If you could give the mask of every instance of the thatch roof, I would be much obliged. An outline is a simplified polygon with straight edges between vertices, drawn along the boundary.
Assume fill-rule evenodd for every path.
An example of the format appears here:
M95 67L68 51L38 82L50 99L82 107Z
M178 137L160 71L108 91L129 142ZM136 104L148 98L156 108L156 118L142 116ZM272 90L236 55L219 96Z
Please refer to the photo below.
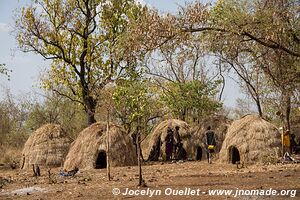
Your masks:
M201 148L205 149L206 139L206 132L209 125L214 132L217 145L216 146L216 152L217 154L220 150L222 146L222 144L224 140L229 127L231 125L232 121L225 117L225 116L218 115L205 119L199 122L199 123L194 129L195 143L201 147ZM203 153L204 157L207 155Z
M97 122L82 131L77 138L72 144L69 151L64 164L64 170L71 170L77 167L81 169L91 169L96 167L96 162L99 152L106 152L107 122ZM136 152L132 140L121 127L113 124L111 124L109 130L109 134L110 138L109 142L110 148L109 150L110 154L110 166L120 166L135 165L137 161Z
M180 120L174 119L170 119L162 122L156 126L152 133L148 135L144 142L143 140L142 146L144 158L148 158L150 153L152 149L154 149L157 144L157 140L160 139L161 143L160 156L161 158L165 159L166 156L165 151L166 146L165 145L165 139L167 135L167 130L169 126L175 133L175 127L178 126L179 128L179 134L182 144L183 142L183 147L187 152L188 157L193 158L194 156L194 145L192 145L192 136L191 132L190 127L186 122Z
M256 115L248 115L233 122L229 128L222 146L219 156L221 162L231 162L232 154L231 150L236 148L238 150L240 157L240 161L247 163L264 162L276 161L279 156L280 148L280 134L278 130L275 126Z
M299 116L295 116L294 119L291 120L291 134L295 134L296 138L299 138L300 140L300 116L298 115Z
M21 163L21 168L24 169L31 167L32 163L40 166L55 167L61 166L68 151L71 141L68 136L66 132L58 125L54 124L46 124L38 129L30 136L25 144L22 154Z

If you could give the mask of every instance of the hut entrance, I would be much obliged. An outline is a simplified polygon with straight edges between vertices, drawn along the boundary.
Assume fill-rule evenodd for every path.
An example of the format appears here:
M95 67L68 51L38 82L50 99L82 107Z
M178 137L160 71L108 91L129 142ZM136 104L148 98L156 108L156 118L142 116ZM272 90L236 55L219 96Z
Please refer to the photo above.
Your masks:
M201 161L202 159L202 149L199 145L197 148L196 155L196 160L197 160Z
M235 164L240 161L240 155L239 151L235 146L231 146L229 149L230 158L230 162L233 164Z
M106 152L104 151L100 151L98 154L96 162L96 167L94 168L98 169L102 169L107 167L106 156Z

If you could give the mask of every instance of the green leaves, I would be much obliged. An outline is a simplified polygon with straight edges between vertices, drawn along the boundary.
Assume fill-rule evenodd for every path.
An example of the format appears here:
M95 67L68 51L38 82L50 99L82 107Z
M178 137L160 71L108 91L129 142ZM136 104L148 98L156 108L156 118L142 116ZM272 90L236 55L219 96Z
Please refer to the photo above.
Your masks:
M185 83L170 82L166 85L166 89L164 93L163 93L161 97L166 106L168 106L172 113L176 116L178 116L183 119L189 115L196 118L213 113L219 109L222 105L218 102L214 100L214 97L218 91L217 88L220 83L219 81L203 83L199 81L195 80L196 81L189 81Z
M84 105L87 113L94 113L95 108L90 108L90 105L96 106L99 99L99 94L97 90L102 88L109 83L119 78L119 75L124 75L123 71L128 67L126 56L127 47L122 44L122 38L126 31L127 25L131 18L137 18L142 8L132 0L95 0L91 1L85 0L55 0L51 1L47 0L35 0L31 6L22 9L16 22L17 37L20 48L25 52L32 51L40 55L44 58L52 61L51 68L42 81L44 88L58 91L60 93L59 89L63 88L65 90L61 94L77 101L81 101Z
M117 110L122 111L128 114L129 121L133 122L144 116L149 110L146 109L150 108L150 99L151 98L150 93L148 90L148 86L143 81L133 80L122 80L120 84L116 89L113 95L113 98L116 104Z
M135 76L128 79L123 79L118 81L118 84L113 93L113 98L115 106L117 113L117 117L121 122L127 131L129 133L138 126L142 126L146 134L146 129L149 128L149 124L150 120L162 116L162 105L159 101L156 89L151 82L147 79L143 79L140 77Z

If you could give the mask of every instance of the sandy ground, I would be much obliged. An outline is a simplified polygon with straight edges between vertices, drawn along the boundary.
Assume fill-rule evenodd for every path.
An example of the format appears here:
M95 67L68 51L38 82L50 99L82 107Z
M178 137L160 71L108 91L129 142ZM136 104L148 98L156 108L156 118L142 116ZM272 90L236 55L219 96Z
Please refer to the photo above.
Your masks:
M58 175L59 169L52 169L52 177L49 181L47 170L41 168L42 176L38 178L33 177L31 172L25 172L17 170L8 170L0 169L0 177L7 179L9 182L4 185L0 190L0 199L22 199L47 200L76 199L80 200L97 199L183 199L239 199L244 200L253 199L300 199L300 164L253 165L238 169L236 165L215 163L209 165L204 161L199 162L169 163L155 163L151 165L143 166L143 175L148 187L144 188L138 188L138 167L123 167L113 168L111 171L113 178L112 182L107 180L105 169L97 170L90 170L86 171L82 170L74 177L63 178ZM241 189L254 190L268 194L262 196L252 195L239 195L235 197L236 189ZM231 195L210 195L209 192L222 189L233 190ZM267 192L272 190L291 190L288 195L283 196L279 195L271 196ZM139 194L144 192L144 195L125 195L126 190ZM23 189L24 194L14 194L20 192L16 189ZM115 193L122 192L118 195L113 195L113 189ZM151 198L151 192L155 194ZM174 192L174 194L168 195L169 193Z

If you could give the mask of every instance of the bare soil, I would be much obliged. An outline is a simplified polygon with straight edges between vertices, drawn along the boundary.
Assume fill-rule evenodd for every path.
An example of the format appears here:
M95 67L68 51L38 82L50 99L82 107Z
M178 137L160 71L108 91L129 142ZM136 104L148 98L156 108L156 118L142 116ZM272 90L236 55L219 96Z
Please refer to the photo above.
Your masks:
M33 177L31 171L27 172L16 170L0 169L0 180L2 179L2 188L0 188L0 199L22 199L47 200L76 199L80 200L117 199L202 199L274 199L300 199L300 164L253 165L238 169L236 165L215 163L209 164L206 161L194 162L174 163L164 163L158 162L143 166L143 174L147 187L145 188L138 188L138 167L119 167L111 169L113 180L108 181L106 175L106 169L81 171L73 177L59 177L59 168L51 169L52 176L49 180L47 169L41 169L42 176L37 178ZM235 190L238 189L246 189L267 190L271 188L275 190L281 190L285 189L292 190L297 190L295 197L285 196L250 196L237 196L229 195L211 196L208 194L209 190L218 190L222 189ZM134 190L161 190L162 194L151 197L147 196L125 195L113 195L112 190L118 187L123 194L127 188ZM184 195L182 196L174 195L168 196L163 193L167 188L183 190L189 188L201 191L199 196ZM27 188L34 187L44 189L43 191L29 192L22 195L15 194L17 189Z

